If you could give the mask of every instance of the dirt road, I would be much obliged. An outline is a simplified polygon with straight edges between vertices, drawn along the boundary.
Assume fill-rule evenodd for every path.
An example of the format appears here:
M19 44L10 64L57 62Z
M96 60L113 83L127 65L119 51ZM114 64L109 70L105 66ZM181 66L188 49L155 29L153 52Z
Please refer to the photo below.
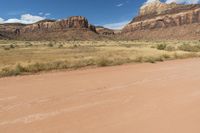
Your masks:
M91 69L66 72L59 72L37 75L14 77L0 79L0 133L200 133L200 59L188 59L186 60L170 61L154 64L143 64L127 65L112 67Z

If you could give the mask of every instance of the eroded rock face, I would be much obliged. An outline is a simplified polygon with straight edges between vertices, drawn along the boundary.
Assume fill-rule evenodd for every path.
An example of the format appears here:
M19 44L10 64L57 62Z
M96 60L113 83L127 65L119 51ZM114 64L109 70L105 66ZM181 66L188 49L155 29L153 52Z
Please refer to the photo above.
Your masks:
M18 30L26 26L25 24L15 23L10 23L8 24L0 24L0 38L3 39L11 39L18 35L20 32L20 30Z
M126 25L122 31L123 33L134 32L144 30L150 30L164 28L168 28L176 26L181 26L193 24L198 23L200 23L200 6L199 4L193 5L185 5L169 4L169 5L161 3L157 3L153 6L155 6L159 5L159 7L154 9L150 9L152 5L146 7L141 9L140 15L134 18L131 23L130 22L127 26ZM158 8L161 7L163 8Z
M95 32L95 27L89 24L87 19L85 17L79 16L73 16L75 17L71 17L67 19L58 21L43 21L30 25L23 27L21 30L22 33L30 32L41 31L54 31L70 29L74 28L75 29L87 29Z
M155 14L159 14L163 12L164 11L169 10L173 8L179 6L175 3L168 4L160 2L160 0L157 0L153 2L148 4L143 5L140 9L139 15L142 16L140 15Z
M95 36L96 32L96 27L90 24L86 18L81 16L72 16L74 17L70 17L67 19L55 21L56 20L43 20L33 24L23 25L25 24L1 24L0 27L0 34L1 38L16 39L30 40L45 39L53 39L61 37L61 39L65 38L70 39L70 38L75 39L77 35L78 39L85 38L89 38L89 36Z

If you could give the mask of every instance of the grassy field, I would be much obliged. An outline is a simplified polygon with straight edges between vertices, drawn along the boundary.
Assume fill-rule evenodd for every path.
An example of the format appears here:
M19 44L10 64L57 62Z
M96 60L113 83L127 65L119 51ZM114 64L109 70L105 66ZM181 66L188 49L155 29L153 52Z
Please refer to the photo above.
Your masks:
M43 42L33 41L14 41L0 40L0 77L35 73L43 71L59 70L64 69L77 69L82 67L93 66L107 66L118 65L128 63L138 63L147 62L154 63L158 61L163 61L167 60L187 58L194 57L199 57L200 53L200 42L198 41L139 41L69 41L63 42L53 41L49 42L47 41Z

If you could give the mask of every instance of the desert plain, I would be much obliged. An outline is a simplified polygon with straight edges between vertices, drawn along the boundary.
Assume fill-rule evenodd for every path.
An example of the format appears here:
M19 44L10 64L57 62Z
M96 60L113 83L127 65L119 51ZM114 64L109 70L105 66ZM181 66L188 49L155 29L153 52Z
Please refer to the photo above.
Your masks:
M63 42L1 41L0 47L1 55L0 66L1 70L0 87L0 132L5 133L67 133L125 133L123 132L152 133L158 132L167 133L186 133L190 132L194 133L198 133L200 130L199 126L200 122L199 111L200 95L199 86L200 74L199 69L200 65L199 54L199 41L105 41L67 41Z

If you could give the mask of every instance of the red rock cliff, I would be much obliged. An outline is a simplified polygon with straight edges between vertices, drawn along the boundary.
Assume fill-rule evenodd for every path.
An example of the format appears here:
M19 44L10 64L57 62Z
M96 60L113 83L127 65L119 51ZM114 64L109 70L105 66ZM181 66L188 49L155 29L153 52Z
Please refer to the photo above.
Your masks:
M134 18L128 25L124 27L123 32L122 30L123 33L136 31L139 30L147 30L152 29L165 28L177 26L187 25L195 23L200 23L200 5L183 5L171 4L155 3L155 6L153 3L148 6L147 4L146 6L141 8L140 15Z
M74 17L69 17L68 19L56 21L43 21L30 25L26 26L21 29L20 29L22 33L30 32L41 31L56 31L60 30L75 29L86 29L96 32L96 31L95 27L89 24L87 19L85 17L79 16L72 16Z

